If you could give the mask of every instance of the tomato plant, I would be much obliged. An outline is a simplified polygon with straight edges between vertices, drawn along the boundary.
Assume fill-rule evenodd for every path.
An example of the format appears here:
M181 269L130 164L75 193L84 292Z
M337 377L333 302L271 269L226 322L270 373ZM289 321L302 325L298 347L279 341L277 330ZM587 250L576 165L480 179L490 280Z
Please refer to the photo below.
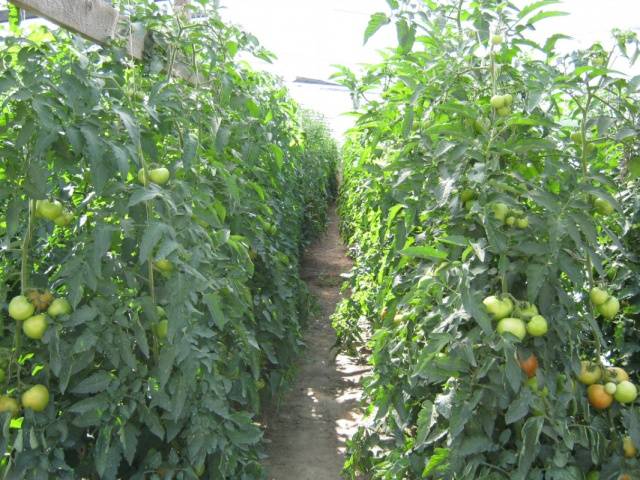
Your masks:
M615 478L640 474L638 460L624 457L623 437L640 442L640 414L635 400L638 375L637 321L639 292L637 284L637 179L627 174L627 164L637 156L638 78L629 78L609 68L613 59L632 64L638 56L638 42L634 33L616 32L611 51L599 46L562 55L555 47L565 37L560 33L539 44L526 36L541 20L559 13L539 10L552 2L535 2L521 9L506 1L394 1L387 2L393 11L373 16L366 37L387 24L395 24L399 45L378 64L369 67L361 78L343 69L339 75L362 103L358 123L344 147L344 182L341 193L342 233L355 254L351 297L340 306L333 320L345 348L368 338L373 372L367 384L368 421L351 442L345 473L355 479L360 473L376 479L416 478L471 479ZM527 379L529 368L521 368L520 351L536 352L535 376ZM607 372L632 366L628 380ZM473 191L473 206L465 205L459 192ZM368 101L360 92L379 91L381 95ZM491 42L492 32L500 31L502 42ZM362 331L362 318L369 318L369 331ZM537 309L524 309L524 301Z
M144 62L135 63L126 57L124 45L96 46L66 32L37 27L31 34L15 32L0 44L0 240L1 366L6 374L0 399L1 449L0 474L6 478L259 478L261 429L258 423L262 401L279 393L288 380L312 300L298 274L300 249L324 227L326 206L335 192L334 174L338 151L320 120L300 110L277 79L249 68L240 58L241 53L271 59L253 36L223 22L208 2L194 2L191 18L169 15L153 2L129 2L125 13L150 30ZM177 69L199 73L191 82L173 74Z

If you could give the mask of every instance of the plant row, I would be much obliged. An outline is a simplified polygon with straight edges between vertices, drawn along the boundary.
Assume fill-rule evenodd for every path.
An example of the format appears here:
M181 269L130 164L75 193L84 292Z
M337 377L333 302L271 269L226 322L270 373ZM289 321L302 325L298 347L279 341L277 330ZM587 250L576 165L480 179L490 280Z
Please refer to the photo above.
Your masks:
M323 124L309 113L302 112L276 79L248 68L241 54L271 60L253 36L221 21L214 7L199 3L189 15L169 15L153 2L140 2L127 14L150 30L144 62L136 63L127 58L123 44L100 48L68 33L35 26L29 34L16 25L0 46L0 228L0 421L0 475L4 478L174 478L260 478L261 403L279 393L290 377L292 361L300 349L300 332L314 304L298 274L300 249L324 227L326 206L335 193L336 148ZM187 82L175 70L197 72Z
M344 70L338 76L364 104L344 150L344 182L341 193L342 230L355 259L351 297L341 304L333 319L345 349L368 341L373 372L366 382L367 421L350 443L345 472L351 479L363 474L376 479L419 478L464 479L639 479L640 412L636 403L638 378L636 323L639 303L637 280L637 174L638 77L629 78L612 67L628 68L639 55L636 35L614 31L614 46L606 51L600 44L565 55L559 48L566 36L559 33L540 43L526 37L540 21L562 13L541 9L558 2L536 2L522 10L503 0L426 2L420 6L406 0L388 1L392 12L373 15L364 39L389 24L396 27L399 45L358 78Z

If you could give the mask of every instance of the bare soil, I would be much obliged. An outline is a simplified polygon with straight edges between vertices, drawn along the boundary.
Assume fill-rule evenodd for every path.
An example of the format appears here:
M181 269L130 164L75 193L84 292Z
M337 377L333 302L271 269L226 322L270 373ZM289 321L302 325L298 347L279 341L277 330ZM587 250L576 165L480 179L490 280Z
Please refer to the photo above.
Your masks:
M330 317L341 298L340 288L342 281L340 274L350 271L351 265L339 235L339 221L335 209L331 207L328 230L325 235L308 249L303 260L302 275L320 304L322 313L310 322L305 334L306 348L301 357L296 380L278 408L265 414L267 453L265 464L269 480L338 480L343 466L346 440L354 434L361 418L359 403L361 396L360 379L370 370L361 360L336 353L334 346L337 337L331 326Z

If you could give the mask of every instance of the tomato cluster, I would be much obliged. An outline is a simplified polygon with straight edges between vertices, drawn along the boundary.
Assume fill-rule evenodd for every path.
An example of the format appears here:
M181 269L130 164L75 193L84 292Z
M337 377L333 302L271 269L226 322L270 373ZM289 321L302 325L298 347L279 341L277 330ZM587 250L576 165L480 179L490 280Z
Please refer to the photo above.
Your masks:
M535 305L528 302L513 300L507 295L500 296L502 297L492 296L487 297L482 301L488 313L498 322L496 330L501 334L509 333L523 341L527 334L533 337L539 337L545 335L548 330L548 324L546 319L538 313L538 309Z
M33 340L42 340L51 320L62 315L67 315L71 313L71 306L66 298L56 298L48 291L29 290L26 296L19 295L11 299L8 305L8 315L17 322L16 331L22 330L25 336ZM17 417L20 411L20 407L38 412L44 411L49 403L49 392L46 386L37 384L23 391L20 403L13 397L4 395L0 397L0 413L9 412L12 417ZM6 377L4 367L2 372L3 382ZM9 385L8 389L13 390L15 386ZM10 370L8 378L12 378ZM9 368L14 365L10 363Z

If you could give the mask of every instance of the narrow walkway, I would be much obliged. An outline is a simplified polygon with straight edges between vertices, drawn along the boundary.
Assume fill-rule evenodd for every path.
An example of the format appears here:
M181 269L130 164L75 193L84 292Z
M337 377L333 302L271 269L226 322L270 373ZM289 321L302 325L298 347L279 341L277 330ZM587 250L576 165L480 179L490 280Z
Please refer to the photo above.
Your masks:
M350 270L351 264L339 236L339 220L333 206L330 211L329 225L326 234L308 249L305 255L302 274L322 307L322 315L310 322L305 335L306 349L301 358L296 380L292 389L284 399L279 409L266 417L267 428L266 437L268 458L265 462L269 480L338 480L343 465L346 440L355 433L360 416L358 405L361 394L359 381L368 370L367 365L357 364L355 359L340 354L334 360L335 350L331 349L337 339L331 325L330 317L341 298L340 289L343 280L339 275Z

